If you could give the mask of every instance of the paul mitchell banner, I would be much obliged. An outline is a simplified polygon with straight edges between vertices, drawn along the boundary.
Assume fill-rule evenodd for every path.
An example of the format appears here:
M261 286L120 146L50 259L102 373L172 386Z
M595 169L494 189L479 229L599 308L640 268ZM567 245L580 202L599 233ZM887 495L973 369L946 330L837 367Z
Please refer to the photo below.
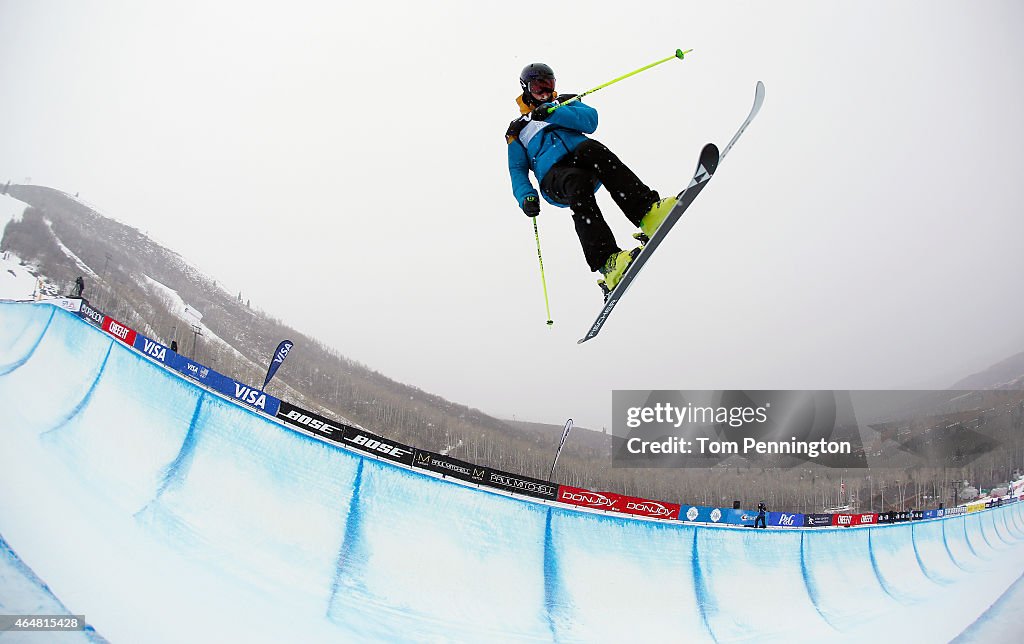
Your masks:
M272 360L268 368L268 370L262 390L265 390L270 381L287 356L290 350L293 346L293 342L289 340L284 340L279 344Z

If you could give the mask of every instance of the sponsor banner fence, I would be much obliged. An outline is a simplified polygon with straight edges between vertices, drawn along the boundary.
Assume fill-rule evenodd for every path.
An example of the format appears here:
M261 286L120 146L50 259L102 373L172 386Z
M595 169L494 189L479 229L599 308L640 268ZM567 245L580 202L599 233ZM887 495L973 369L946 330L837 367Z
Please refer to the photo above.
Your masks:
M137 333L133 345L135 349L160 362L177 369L177 364L181 361L180 356L162 344L140 333Z
M80 308L79 315L88 322L98 327L102 327L104 319L107 316L93 308L87 303L83 302Z
M571 504L583 507L611 511L616 511L615 506L618 501L618 495L608 493L596 492L581 488L577 488L572 486L560 485L559 487L557 500L563 503Z
M833 515L833 525L840 527L853 527L867 525L874 525L879 523L879 515L874 513L854 514L845 514L837 514Z
M412 447L351 426L345 426L343 440L345 444L373 455L412 467L416 450Z
M558 485L553 483L516 474L512 474L486 467L487 471L485 477L484 484L492 487L519 494L550 500L558 499Z
M45 298L41 300L41 302L58 306L73 313L79 313L83 304L83 300L79 298L71 298L59 297L57 298Z
M562 485L558 491L558 501L579 506L614 512L664 519L673 520L680 518L680 505L636 497L626 496L608 492L596 492L580 488ZM711 508L705 508L708 512L708 522L710 522L710 514Z
M476 465L440 454L414 448L304 410L210 369L179 354L95 309L84 300L63 299L51 302L75 312L85 320L138 351L227 396L278 418L288 424L372 455L470 482L528 496L613 512L664 519L715 524L752 525L757 516L755 511L697 506L682 507L678 504L566 486ZM871 514L791 514L779 512L767 512L767 525L786 527L855 526L912 521L972 513L1018 500L1018 498L981 501L942 510L919 510Z
M878 514L874 513L864 513L860 514L854 515L853 526L874 525L878 523Z
M349 425L332 420L296 406L282 400L276 416L285 423L362 452L409 466L414 464L415 448Z
M804 527L820 527L831 526L833 523L833 518L831 514L818 513L814 514L804 514Z
M339 443L343 440L346 426L293 405L285 401L281 401L276 417L288 424L310 432L317 435ZM411 455L409 460L411 465Z
M101 328L106 332L129 346L133 346L136 338L136 331L130 328L111 317L107 316L104 320Z
M161 344L138 333L129 327L83 303L79 315L124 343L161 362L212 389L245 404L258 409L272 416L277 414L280 404L280 400L261 391L227 377L203 365L171 351Z
M726 508L720 510L722 516L718 523L733 525L752 526L758 515L757 511Z
M627 496L620 496L623 501L623 512L638 515L661 519L674 520L680 517L681 506L678 504Z
M443 455L420 449L415 449L413 466L436 472L446 476L474 483L482 483L486 476L486 468Z
M248 385L234 380L198 363L186 359L182 373L195 379L215 390L242 403L276 417L280 405L280 400Z
M772 511L767 513L767 519L766 524L770 526L787 527L803 527L805 523L805 515L800 514L776 512ZM753 514L756 518L756 513Z
M712 515L717 508L713 508L705 506L687 506L683 505L680 510L680 520L689 522L708 523L715 523L712 519Z
M228 389L230 385L231 379L201 364L195 362L183 356L178 355L171 365L186 376L203 384L217 391L224 391Z
M832 525L839 527L851 527L853 524L853 520L854 514L832 514Z

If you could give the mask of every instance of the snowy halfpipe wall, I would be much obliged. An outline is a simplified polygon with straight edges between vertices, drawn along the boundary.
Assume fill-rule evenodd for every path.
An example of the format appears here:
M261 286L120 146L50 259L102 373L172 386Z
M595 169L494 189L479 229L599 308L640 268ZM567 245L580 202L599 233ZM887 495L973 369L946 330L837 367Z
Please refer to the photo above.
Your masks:
M947 641L998 618L1020 621L1019 604L1005 608L1024 571L1024 503L948 518L876 527L753 530L614 516L482 489L351 451L291 428L184 378L69 313L49 305L0 303L0 538L71 613L81 614L109 641L265 641L426 640L632 641L666 637L690 641L860 639L884 634L919 641Z

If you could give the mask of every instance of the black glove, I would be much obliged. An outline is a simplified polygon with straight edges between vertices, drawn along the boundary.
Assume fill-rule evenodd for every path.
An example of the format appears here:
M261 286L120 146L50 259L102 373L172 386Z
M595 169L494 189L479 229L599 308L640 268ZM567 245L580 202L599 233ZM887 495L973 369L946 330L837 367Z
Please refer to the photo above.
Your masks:
M550 116L548 110L556 105L555 103L546 103L533 110L531 114L531 120L536 121L544 121Z
M537 217L540 213L540 204L537 196L531 195L525 198L522 205L523 212L529 217Z

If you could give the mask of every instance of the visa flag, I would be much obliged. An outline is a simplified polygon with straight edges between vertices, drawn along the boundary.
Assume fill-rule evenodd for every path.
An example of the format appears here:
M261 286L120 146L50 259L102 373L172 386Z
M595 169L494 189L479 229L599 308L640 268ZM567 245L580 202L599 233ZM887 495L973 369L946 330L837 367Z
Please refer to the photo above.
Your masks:
M270 381L273 377L293 346L293 342L289 340L284 340L279 344L270 364L268 370L262 390L265 390Z

